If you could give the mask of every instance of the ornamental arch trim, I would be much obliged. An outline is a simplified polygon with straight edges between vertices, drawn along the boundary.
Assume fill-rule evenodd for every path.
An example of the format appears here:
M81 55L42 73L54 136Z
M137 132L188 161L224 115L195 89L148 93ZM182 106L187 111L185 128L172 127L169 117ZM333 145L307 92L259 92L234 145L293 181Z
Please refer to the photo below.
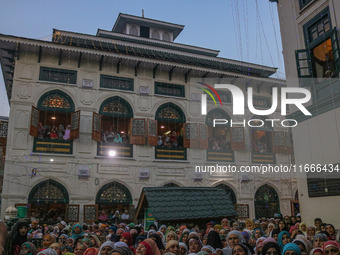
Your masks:
M227 119L228 121L228 127L230 127L230 119L231 119L229 114L224 110L219 108L213 108L207 113L205 121L206 125L211 126L213 126L213 119Z
M133 111L131 106L129 102L121 97L117 96L116 96L105 99L100 106L99 112L101 115L108 116L118 117L133 118Z
M28 197L28 203L37 203L35 204L44 203L67 204L69 203L69 195L65 187L60 183L54 180L50 179L44 181L42 181L35 185L31 190Z
M267 217L273 217L274 214L280 212L280 207L279 194L276 189L272 186L267 184L264 184L257 189L255 193L254 201L255 209L255 216L256 218Z
M130 191L124 184L117 182L113 181L102 186L97 193L96 198L96 204L121 204L128 205L132 204L132 196Z
M43 94L39 99L37 104L37 108L40 110L54 111L57 112L74 112L75 108L74 103L71 97L66 93L60 90L52 90Z
M186 122L186 118L184 113L180 106L170 102L166 103L165 103L158 107L156 112L155 115L155 119L158 121L166 121L171 122L184 123Z

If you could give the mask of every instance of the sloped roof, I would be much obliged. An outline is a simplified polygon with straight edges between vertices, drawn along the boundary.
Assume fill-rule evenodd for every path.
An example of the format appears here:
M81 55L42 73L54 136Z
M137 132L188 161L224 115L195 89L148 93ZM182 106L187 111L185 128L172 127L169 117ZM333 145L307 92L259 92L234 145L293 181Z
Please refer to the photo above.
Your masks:
M146 204L144 200L147 199L147 206L151 211L156 220L161 221L171 221L190 220L219 218L231 216L235 216L236 212L232 203L225 191L221 188L213 187L154 187L150 188L144 188L137 208L137 216L143 204Z

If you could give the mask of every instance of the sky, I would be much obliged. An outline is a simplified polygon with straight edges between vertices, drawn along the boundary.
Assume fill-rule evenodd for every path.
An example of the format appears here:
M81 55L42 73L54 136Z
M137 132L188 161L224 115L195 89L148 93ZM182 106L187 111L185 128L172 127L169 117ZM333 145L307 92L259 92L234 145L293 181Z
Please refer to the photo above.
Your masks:
M0 0L0 34L4 34L43 40L51 40L53 28L63 30L95 35L98 29L111 30L119 14L122 13L141 16L144 9L144 17L184 25L184 29L174 42L208 48L220 51L219 57L244 61L278 68L275 78L285 78L279 22L277 12L277 4L266 0L146 0L127 0L123 1L109 0ZM9 116L9 107L2 74L0 80L0 116Z

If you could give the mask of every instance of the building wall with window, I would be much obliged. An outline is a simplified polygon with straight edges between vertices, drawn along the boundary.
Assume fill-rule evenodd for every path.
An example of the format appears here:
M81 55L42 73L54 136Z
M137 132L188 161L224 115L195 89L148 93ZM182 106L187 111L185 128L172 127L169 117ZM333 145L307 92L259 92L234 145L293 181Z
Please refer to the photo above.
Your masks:
M314 218L320 217L326 222L334 224L339 228L340 227L336 212L339 208L339 198L340 192L337 166L340 152L339 142L339 90L340 86L339 77L340 66L339 61L339 32L340 2L335 0L324 1L304 0L295 1L281 0L277 4L280 22L287 81L287 86L308 88L311 92L312 98L307 109L312 113L311 117L305 116L295 109L291 109L291 117L296 119L300 122L298 126L292 129L294 145L295 159L297 166L302 166L302 173L297 178L302 219L308 224L314 224ZM322 174L311 174L309 169L318 165L323 167Z
M258 166L265 164L289 166L292 160L290 130L275 123L273 128L266 125L258 128L224 127L212 128L211 121L218 116L236 121L241 119L232 115L231 94L220 91L224 106L216 106L213 101L208 101L207 115L202 117L200 98L203 91L189 82L195 78L249 77L249 70L253 71L254 105L259 108L269 108L271 101L271 87L284 86L286 82L267 77L276 69L242 62L232 62L238 69L223 70L209 66L203 67L191 62L190 57L196 57L207 63L213 58L222 64L229 64L226 60L211 56L211 50L165 42L163 46L151 46L156 39L138 41L139 48L129 48L128 43L136 38L130 35L114 44L104 37L85 35L62 31L54 31L53 42L49 43L33 40L28 41L9 36L0 36L0 45L8 50L2 55L16 63L15 67L8 79L12 79L12 83L7 83L11 105L5 171L5 179L2 197L2 209L14 204L29 204L33 217L42 217L43 212L52 212L47 218L53 218L57 215L66 215L69 221L93 221L98 211L105 211L129 209L131 216L144 186L223 186L239 209L240 218L265 216L272 217L272 213L281 211L285 215L291 215L291 203L297 190L294 178L290 176L281 179L277 173L261 175L224 173L195 173L195 168L220 165L243 166ZM246 106L245 118L262 119L252 115ZM279 119L279 108L267 118ZM249 85L240 82L239 86L245 93ZM104 32L108 36L123 36L114 32ZM185 55L187 59L179 60L177 54ZM151 53L160 55L156 58L149 57ZM170 54L174 61L170 63L167 58ZM127 45L124 52L118 48ZM140 52L147 47L149 52Z

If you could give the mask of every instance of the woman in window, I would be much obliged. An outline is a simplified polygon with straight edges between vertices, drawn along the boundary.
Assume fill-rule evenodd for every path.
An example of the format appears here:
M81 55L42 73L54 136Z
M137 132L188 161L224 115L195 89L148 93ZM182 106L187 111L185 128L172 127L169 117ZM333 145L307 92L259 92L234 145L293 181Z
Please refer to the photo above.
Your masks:
M69 125L68 125L65 131L65 133L63 137L64 140L69 140L70 139L70 135L71 129L70 131L71 126Z

